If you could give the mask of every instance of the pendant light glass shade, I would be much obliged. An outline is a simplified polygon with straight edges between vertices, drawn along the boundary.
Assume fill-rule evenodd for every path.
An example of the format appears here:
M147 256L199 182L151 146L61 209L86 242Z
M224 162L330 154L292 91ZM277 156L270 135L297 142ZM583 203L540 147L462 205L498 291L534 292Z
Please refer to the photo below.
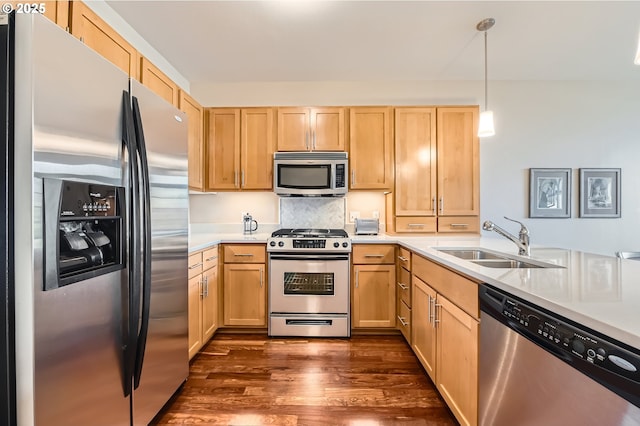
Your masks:
M493 111L484 111L480 114L479 119L478 133L478 137L485 137L494 136L495 132L493 116Z

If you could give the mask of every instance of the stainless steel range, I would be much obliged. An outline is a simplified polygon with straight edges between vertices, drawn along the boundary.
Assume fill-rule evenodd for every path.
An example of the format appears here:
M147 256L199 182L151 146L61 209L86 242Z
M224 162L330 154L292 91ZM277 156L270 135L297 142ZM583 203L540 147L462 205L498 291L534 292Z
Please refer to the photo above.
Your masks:
M269 291L269 319L268 332L270 336L317 336L346 337L350 336L350 264L351 242L346 232L341 229L281 229L274 232L268 240L267 249L269 256L270 282Z

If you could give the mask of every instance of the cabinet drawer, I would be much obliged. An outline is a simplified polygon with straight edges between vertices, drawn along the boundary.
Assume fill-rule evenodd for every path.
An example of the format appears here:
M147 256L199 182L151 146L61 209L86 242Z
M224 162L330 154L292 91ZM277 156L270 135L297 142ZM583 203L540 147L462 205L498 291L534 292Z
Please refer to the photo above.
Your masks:
M266 252L265 254L266 245L260 244L240 244L236 245L224 245L224 263L264 263L266 259Z
M479 217L475 216L447 216L447 217L438 217L438 232L445 233L479 233L480 229L479 221Z
M398 327L402 333L408 343L411 345L411 309L406 304L401 301L399 304L398 321Z
M396 232L401 233L435 233L437 229L437 219L434 217L412 216L404 216L402 217L396 217L395 221L396 227Z
M413 274L467 313L475 318L479 318L478 289L478 284L438 264L417 255L412 258L413 264Z
M409 272L403 268L399 268L398 274L397 285L397 291L398 299L404 301L408 307L411 307L411 276Z
M395 245L390 245L367 244L363 245L353 245L353 250L352 252L354 264L395 264Z
M197 252L199 253L191 254L188 258L188 277L189 279L199 274L203 271L202 252Z
M411 271L411 252L407 249L403 247L399 247L398 262L399 265L403 268L409 271Z
M202 254L203 270L207 270L215 266L217 266L218 262L218 247L217 245L209 249L204 250Z

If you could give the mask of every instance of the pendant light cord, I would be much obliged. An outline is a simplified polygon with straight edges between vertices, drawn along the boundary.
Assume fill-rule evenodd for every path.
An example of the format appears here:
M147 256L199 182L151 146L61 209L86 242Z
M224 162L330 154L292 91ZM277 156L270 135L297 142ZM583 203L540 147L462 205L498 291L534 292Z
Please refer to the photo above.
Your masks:
M484 68L485 80L484 84L485 94L485 106L484 110L487 111L488 109L488 62L487 57L488 59L487 50L487 31L484 31Z

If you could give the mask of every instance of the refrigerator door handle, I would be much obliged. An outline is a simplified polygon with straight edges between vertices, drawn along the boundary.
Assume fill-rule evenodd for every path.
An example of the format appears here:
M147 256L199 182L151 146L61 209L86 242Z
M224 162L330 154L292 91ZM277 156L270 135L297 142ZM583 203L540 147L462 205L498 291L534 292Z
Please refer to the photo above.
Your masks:
M141 273L140 269L141 257L140 239L132 237L140 233L139 196L139 174L137 162L135 131L133 124L133 114L131 108L129 92L123 90L123 113L122 134L123 144L128 156L129 192L130 192L129 207L127 211L129 232L128 245L128 294L129 298L128 307L128 315L129 321L126 341L124 345L124 395L129 396L132 392L132 384L136 362L136 345L138 329L138 321L140 305L140 294L137 283L141 281Z
M141 174L140 178L142 194L139 194L141 205L142 225L140 234L142 241L142 314L139 333L137 340L137 345L134 375L134 389L137 389L140 383L149 324L151 288L151 210L149 172L143 128L138 100L134 95L132 98L134 125L137 143L137 155L140 161L139 169Z

